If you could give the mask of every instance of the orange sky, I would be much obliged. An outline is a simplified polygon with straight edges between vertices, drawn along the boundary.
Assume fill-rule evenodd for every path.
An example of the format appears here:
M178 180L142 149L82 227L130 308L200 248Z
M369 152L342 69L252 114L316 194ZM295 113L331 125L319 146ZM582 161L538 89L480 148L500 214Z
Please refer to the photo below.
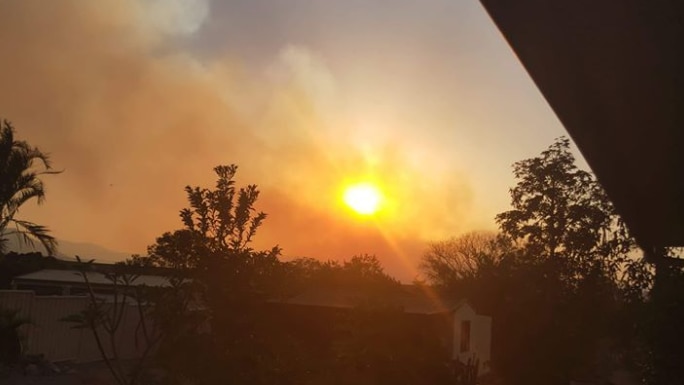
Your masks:
M538 153L556 137L566 134L477 1L399 0L389 9L383 1L311 1L244 0L228 2L201 0L65 0L59 1L11 0L0 3L0 116L12 120L20 136L50 153L55 166L65 172L47 179L47 201L42 207L26 207L21 216L48 225L59 239L93 243L121 252L141 252L163 232L181 227L177 212L185 206L184 185L211 185L214 165L237 163L239 184L255 183L263 190L258 207L270 215L256 240L260 248L280 244L286 257L346 258L359 253L377 254L391 273L405 280L416 276L415 267L427 241L493 226L493 215L507 208L507 190L513 183L509 164ZM376 217L362 219L340 206L340 193L346 184L365 180L376 181L389 201Z

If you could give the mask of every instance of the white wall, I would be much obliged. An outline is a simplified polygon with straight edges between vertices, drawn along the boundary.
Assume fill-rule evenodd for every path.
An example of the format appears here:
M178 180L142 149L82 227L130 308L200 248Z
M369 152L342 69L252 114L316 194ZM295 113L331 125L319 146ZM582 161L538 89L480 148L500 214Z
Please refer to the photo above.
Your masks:
M465 363L470 359L475 359L479 360L479 374L486 374L490 369L491 345L491 317L478 315L468 303L465 302L453 312L453 347L452 358ZM461 342L461 325L462 321L470 321L470 350L466 352L460 352Z

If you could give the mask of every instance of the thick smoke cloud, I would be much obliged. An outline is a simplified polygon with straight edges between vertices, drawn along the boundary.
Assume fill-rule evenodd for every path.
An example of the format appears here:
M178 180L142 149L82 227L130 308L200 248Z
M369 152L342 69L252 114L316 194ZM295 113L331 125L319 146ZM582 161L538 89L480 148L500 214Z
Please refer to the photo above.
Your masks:
M207 18L209 3L199 0L150 1L116 0L65 0L61 1L11 0L0 4L0 116L14 122L18 135L52 154L54 165L65 173L48 179L48 200L43 207L26 209L20 214L51 227L58 238L96 243L117 250L140 252L164 231L180 227L177 211L185 205L183 185L209 185L213 182L212 167L218 164L239 163L239 183L256 183L262 188L260 207L270 215L258 240L259 247L280 244L288 256L306 255L325 259L345 257L359 253L375 253L386 262L390 271L408 279L414 274L405 267L415 265L424 241L466 229L470 196L462 175L399 138L373 140L373 134L358 131L346 116L344 99L338 91L335 77L317 54L297 45L284 47L262 71L245 68L239 61L222 58L200 58L182 48ZM339 193L343 183L362 178L377 179L392 199L385 215L372 221L355 218L339 206Z

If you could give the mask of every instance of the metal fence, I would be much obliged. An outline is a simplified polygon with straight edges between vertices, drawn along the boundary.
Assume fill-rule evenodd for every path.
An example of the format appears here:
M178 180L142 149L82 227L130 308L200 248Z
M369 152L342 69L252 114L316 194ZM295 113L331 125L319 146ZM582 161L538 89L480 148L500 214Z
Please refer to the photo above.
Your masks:
M33 291L17 290L0 290L0 307L17 310L20 316L31 322L21 328L24 350L25 354L41 354L49 361L60 361L89 362L101 360L101 355L91 329L75 329L73 324L62 320L66 317L78 313L87 307L88 298L81 296L37 296ZM138 327L140 319L137 306L133 304L126 304L121 323L114 340L119 358L128 359L139 357L144 347L141 343ZM108 354L112 356L111 341L107 338L103 338L104 347ZM101 336L108 336L103 331Z

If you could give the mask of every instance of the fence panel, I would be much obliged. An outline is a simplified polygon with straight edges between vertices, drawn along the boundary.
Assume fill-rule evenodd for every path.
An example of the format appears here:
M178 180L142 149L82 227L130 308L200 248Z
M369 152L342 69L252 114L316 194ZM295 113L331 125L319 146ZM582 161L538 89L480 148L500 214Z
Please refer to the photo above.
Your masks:
M36 296L34 291L0 290L0 307L18 310L20 316L29 320L30 324L21 328L26 338L24 344L27 354L43 354L49 361L73 360L77 362L89 362L101 360L101 355L91 329L72 329L73 324L61 320L65 317L78 313L88 305L88 298L79 296ZM115 337L118 348L119 358L128 359L138 357L144 348L144 340L138 327L139 321L139 314L136 305L130 304L125 306L124 313L118 333ZM100 333L104 347L111 353L111 346L108 335L102 329Z

